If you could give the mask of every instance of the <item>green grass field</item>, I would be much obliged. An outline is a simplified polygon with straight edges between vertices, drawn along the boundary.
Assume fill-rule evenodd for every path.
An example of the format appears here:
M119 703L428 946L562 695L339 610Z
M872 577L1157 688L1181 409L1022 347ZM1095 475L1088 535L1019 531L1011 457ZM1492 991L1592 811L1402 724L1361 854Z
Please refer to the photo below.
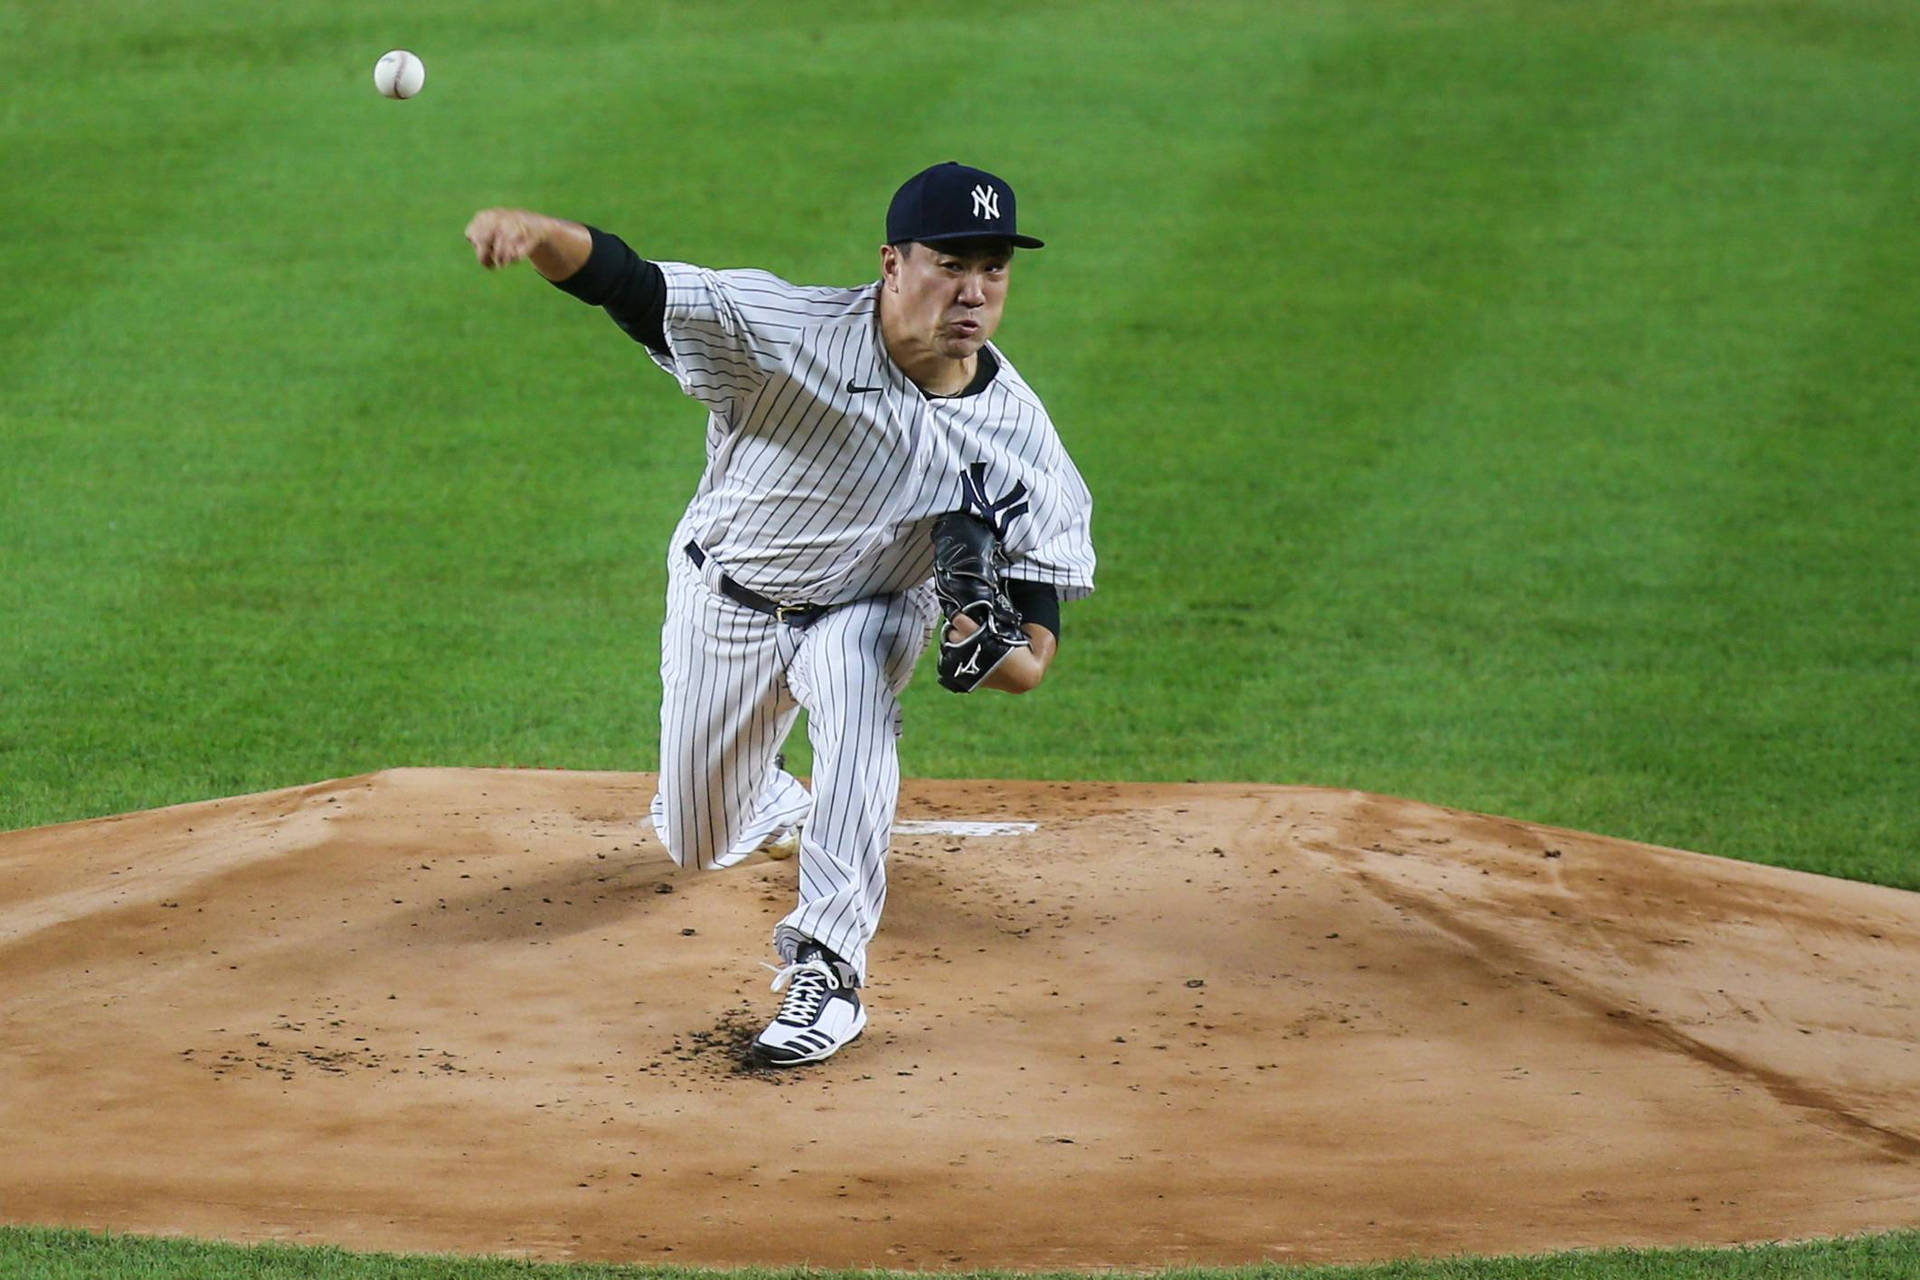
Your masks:
M653 255L846 284L872 276L886 196L906 173L953 156L1006 173L1047 250L1020 260L1001 344L1046 399L1096 495L1101 591L1068 611L1058 673L1036 697L952 699L924 671L909 694L904 766L912 776L1248 780L1353 787L1908 888L1920 888L1920 410L1920 220L1920 11L1907 0L1303 0L1299 3L985 3L938 14L900 3L533 6L525 1L289 6L206 0L0 1L0 830L417 764L653 768L664 542L699 473L702 415L606 320L522 272L483 274L459 235L475 208L511 202L599 222ZM1855 1246L1374 1269L1366 1276L1887 1276L1920 1272L1912 1236ZM276 1254L268 1261L165 1245L139 1275L483 1276L482 1269ZM404 105L373 94L371 63L396 44L424 55L427 91ZM0 1274L35 1264L79 1247L73 1237L1 1233Z
M719 1272L684 1268L588 1264L565 1266L510 1260L481 1260L360 1254L332 1248L298 1249L274 1245L243 1247L60 1231L26 1232L0 1226L0 1275L34 1276L38 1280L91 1280L103 1276L151 1276L174 1280L721 1280L828 1280L897 1280L908 1272L829 1273L804 1269ZM1296 1268L1256 1267L1208 1270L1173 1269L1159 1273L1166 1280L1789 1280L1909 1280L1920 1266L1920 1233L1910 1232L1781 1246L1640 1253L1619 1250L1545 1256ZM1028 1280L1076 1280L1070 1273L966 1272L967 1280L1020 1276Z

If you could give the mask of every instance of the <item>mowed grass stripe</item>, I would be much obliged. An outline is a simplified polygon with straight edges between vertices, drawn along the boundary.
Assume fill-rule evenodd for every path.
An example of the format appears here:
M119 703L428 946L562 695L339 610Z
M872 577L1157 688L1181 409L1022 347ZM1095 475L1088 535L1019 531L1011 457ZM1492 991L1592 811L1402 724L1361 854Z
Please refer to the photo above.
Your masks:
M1016 744L1044 772L1093 755L1098 775L1329 781L1324 721L1315 719L1372 623L1293 598L1314 588L1376 489L1404 485L1405 424L1451 385L1456 365L1474 356L1482 319L1525 282L1509 273L1516 247L1583 179L1561 166L1630 99L1632 65L1614 51L1492 21L1368 25L1312 49L1303 74L1270 97L1255 149L1210 189L1196 234L1157 275L1148 276L1114 329L1116 356L1079 390L1111 407L1092 448L1106 468L1097 521L1109 595L1069 613L1078 678L1047 692L1073 714L1026 722Z
M1791 687L1798 667L1833 642L1816 622L1791 643L1766 620L1806 596L1814 566L1750 552L1756 536L1790 544L1830 536L1822 510L1785 529L1767 497L1827 466L1866 493L1901 483L1852 451L1846 423L1831 423L1822 462L1764 444L1795 411L1801 369L1836 333L1833 311L1866 282L1858 269L1893 198L1876 157L1904 145L1905 84L1882 77L1877 95L1837 64L1816 70L1765 47L1738 61L1724 44L1705 57L1683 42L1651 40L1634 43L1642 70L1633 110L1574 159L1587 168L1582 196L1532 232L1508 269L1525 287L1477 332L1480 348L1401 436L1400 447L1311 591L1293 603L1298 623L1344 630L1355 641L1324 672L1326 701L1302 706L1298 684L1276 677L1268 705L1301 712L1345 783L1745 857L1819 868L1848 851L1772 822L1766 797L1809 785L1843 788L1890 816L1884 761L1895 736L1814 693L1768 712L1756 694ZM1818 565L1827 582L1813 593L1876 593L1884 572L1865 544ZM1874 683L1895 631L1859 638L1852 678ZM1900 878L1903 852L1885 831L1861 868ZM1859 526L1867 544L1899 530L1883 520Z
M407 359L379 301L408 296L405 269L388 279L369 243L405 217L373 216L352 201L357 170L344 168L355 118L348 111L304 110L345 96L327 56L283 67L267 110L251 110L241 78L207 78L191 56L168 74L182 101L223 120L227 128L199 141L210 152L174 220L130 224L140 243L128 266L61 327L43 335L42 384L90 397L68 408L70 435L51 440L42 492L72 500L68 475L91 482L91 510L48 509L40 533L85 527L97 540L78 557L38 559L41 581L22 601L50 606L31 629L22 684L45 720L28 720L25 737L47 749L9 779L78 805L127 793L113 778L117 768L137 792L147 779L183 778L187 796L246 786L282 742L333 738L337 726L305 697L339 609L353 607L360 571L389 527L331 529L294 559L263 554L312 505L337 511L354 503L325 463L329 454L357 443L341 427L397 403L361 371ZM339 690L330 707L362 707L378 701L379 648L360 645L352 656L376 673L373 699ZM92 589L94 607L78 610L66 583ZM355 106L384 106L369 93L352 96Z
M172 543L197 537L243 433L224 420L249 383L231 358L245 331L204 323L229 287L230 211L218 197L229 185L219 172L237 154L266 153L279 120L272 106L244 112L199 68L140 62L94 64L62 55L62 40L48 39L49 68L28 79L34 111L23 127L49 138L61 161L46 165L53 181L13 187L25 219L60 233L13 245L9 258L29 250L39 261L11 263L12 294L36 310L39 323L8 338L5 395L7 472L15 479L4 518L9 571L0 578L0 611L10 622L0 673L7 719L7 795L36 806L76 801L119 765L124 724L135 734L169 712L149 705L153 687L169 679L171 654L148 652L154 618L138 604L146 580ZM54 245L76 269L49 273L43 258ZM75 199L73 173L91 198Z
M14 768L8 780L66 806L59 816L280 782L289 755L312 762L382 756L421 722L460 734L459 714L433 722L411 714L405 695L438 672L434 659L486 632L488 592L459 579L492 560L485 545L538 547L501 528L537 518L527 497L554 468L520 465L535 404L492 392L502 417L446 423L473 353L447 340L413 302L467 263L458 236L466 202L421 196L439 188L420 160L443 155L416 103L399 107L338 83L330 55L281 70L279 108L248 134L241 85L202 82L191 64L177 75L183 99L217 95L235 128L208 143L221 157L193 187L190 216L136 226L146 238L138 263L92 297L81 324L46 336L52 357L34 364L57 391L98 389L104 402L76 407L69 435L47 434L51 458L36 488L49 498L32 533L52 541L84 528L94 539L75 556L33 555L40 581L22 579L18 682L40 778ZM454 565L455 611L417 611L416 588ZM573 565L504 556L508 572L562 577ZM94 510L73 511L69 476L88 478ZM76 611L74 586L106 599L100 608ZM469 706L497 717L493 692L479 692ZM282 155L307 155L313 164L273 169ZM87 453L88 441L103 441L104 467Z
M1911 165L1886 165L1887 152L1920 147L1920 89L1911 75L1894 66L1812 64L1832 80L1843 74L1849 111L1822 139L1828 185L1803 192L1808 217L1784 236L1832 253L1773 285L1786 314L1808 296L1819 302L1785 363L1773 412L1740 436L1730 494L1693 583L1728 636L1725 668L1715 674L1712 736L1751 744L1755 766L1706 770L1718 753L1696 749L1685 759L1697 784L1686 798L1700 827L1731 833L1723 852L1920 889L1912 796L1920 792L1920 579L1920 423L1912 395L1920 380L1920 318L1903 283L1920 275L1920 176ZM1779 84L1808 73L1809 60L1797 58L1776 73ZM1826 817L1810 821L1807 797L1818 796ZM1908 48L1920 52L1920 28L1910 28ZM1780 857L1748 852L1777 847ZM1790 100L1769 109L1791 112Z

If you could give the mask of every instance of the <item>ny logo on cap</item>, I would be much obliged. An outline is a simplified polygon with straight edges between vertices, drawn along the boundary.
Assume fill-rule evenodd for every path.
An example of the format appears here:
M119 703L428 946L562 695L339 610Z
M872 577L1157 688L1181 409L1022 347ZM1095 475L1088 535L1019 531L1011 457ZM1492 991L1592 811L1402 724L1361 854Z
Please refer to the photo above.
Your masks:
M998 190L985 184L979 184L972 188L973 213L975 217L996 220L1001 216L998 207Z

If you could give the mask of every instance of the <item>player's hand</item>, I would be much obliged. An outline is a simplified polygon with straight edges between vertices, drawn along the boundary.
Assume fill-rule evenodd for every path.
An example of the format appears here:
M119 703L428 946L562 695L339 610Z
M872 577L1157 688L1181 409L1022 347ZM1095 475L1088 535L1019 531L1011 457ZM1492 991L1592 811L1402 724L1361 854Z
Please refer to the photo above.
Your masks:
M1030 642L1029 647L1013 650L977 687L1017 694L1029 692L1038 687L1057 653L1057 640L1053 633L1038 625L1028 625L1023 628ZM948 643L958 643L979 630L979 624L966 615L957 615L947 620L945 635Z
M530 257L548 238L556 220L527 210L494 207L477 213L466 226L465 237L473 247L480 266L492 269L518 262Z

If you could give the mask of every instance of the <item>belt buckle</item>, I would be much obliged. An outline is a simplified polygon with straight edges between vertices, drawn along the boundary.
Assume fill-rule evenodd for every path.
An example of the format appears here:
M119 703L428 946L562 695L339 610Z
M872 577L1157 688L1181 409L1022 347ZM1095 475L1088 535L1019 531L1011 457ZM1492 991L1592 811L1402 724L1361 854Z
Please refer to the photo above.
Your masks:
M788 623L788 615L793 614L803 614L810 610L813 606L806 604L777 603L775 607L774 614L777 622L784 624Z

